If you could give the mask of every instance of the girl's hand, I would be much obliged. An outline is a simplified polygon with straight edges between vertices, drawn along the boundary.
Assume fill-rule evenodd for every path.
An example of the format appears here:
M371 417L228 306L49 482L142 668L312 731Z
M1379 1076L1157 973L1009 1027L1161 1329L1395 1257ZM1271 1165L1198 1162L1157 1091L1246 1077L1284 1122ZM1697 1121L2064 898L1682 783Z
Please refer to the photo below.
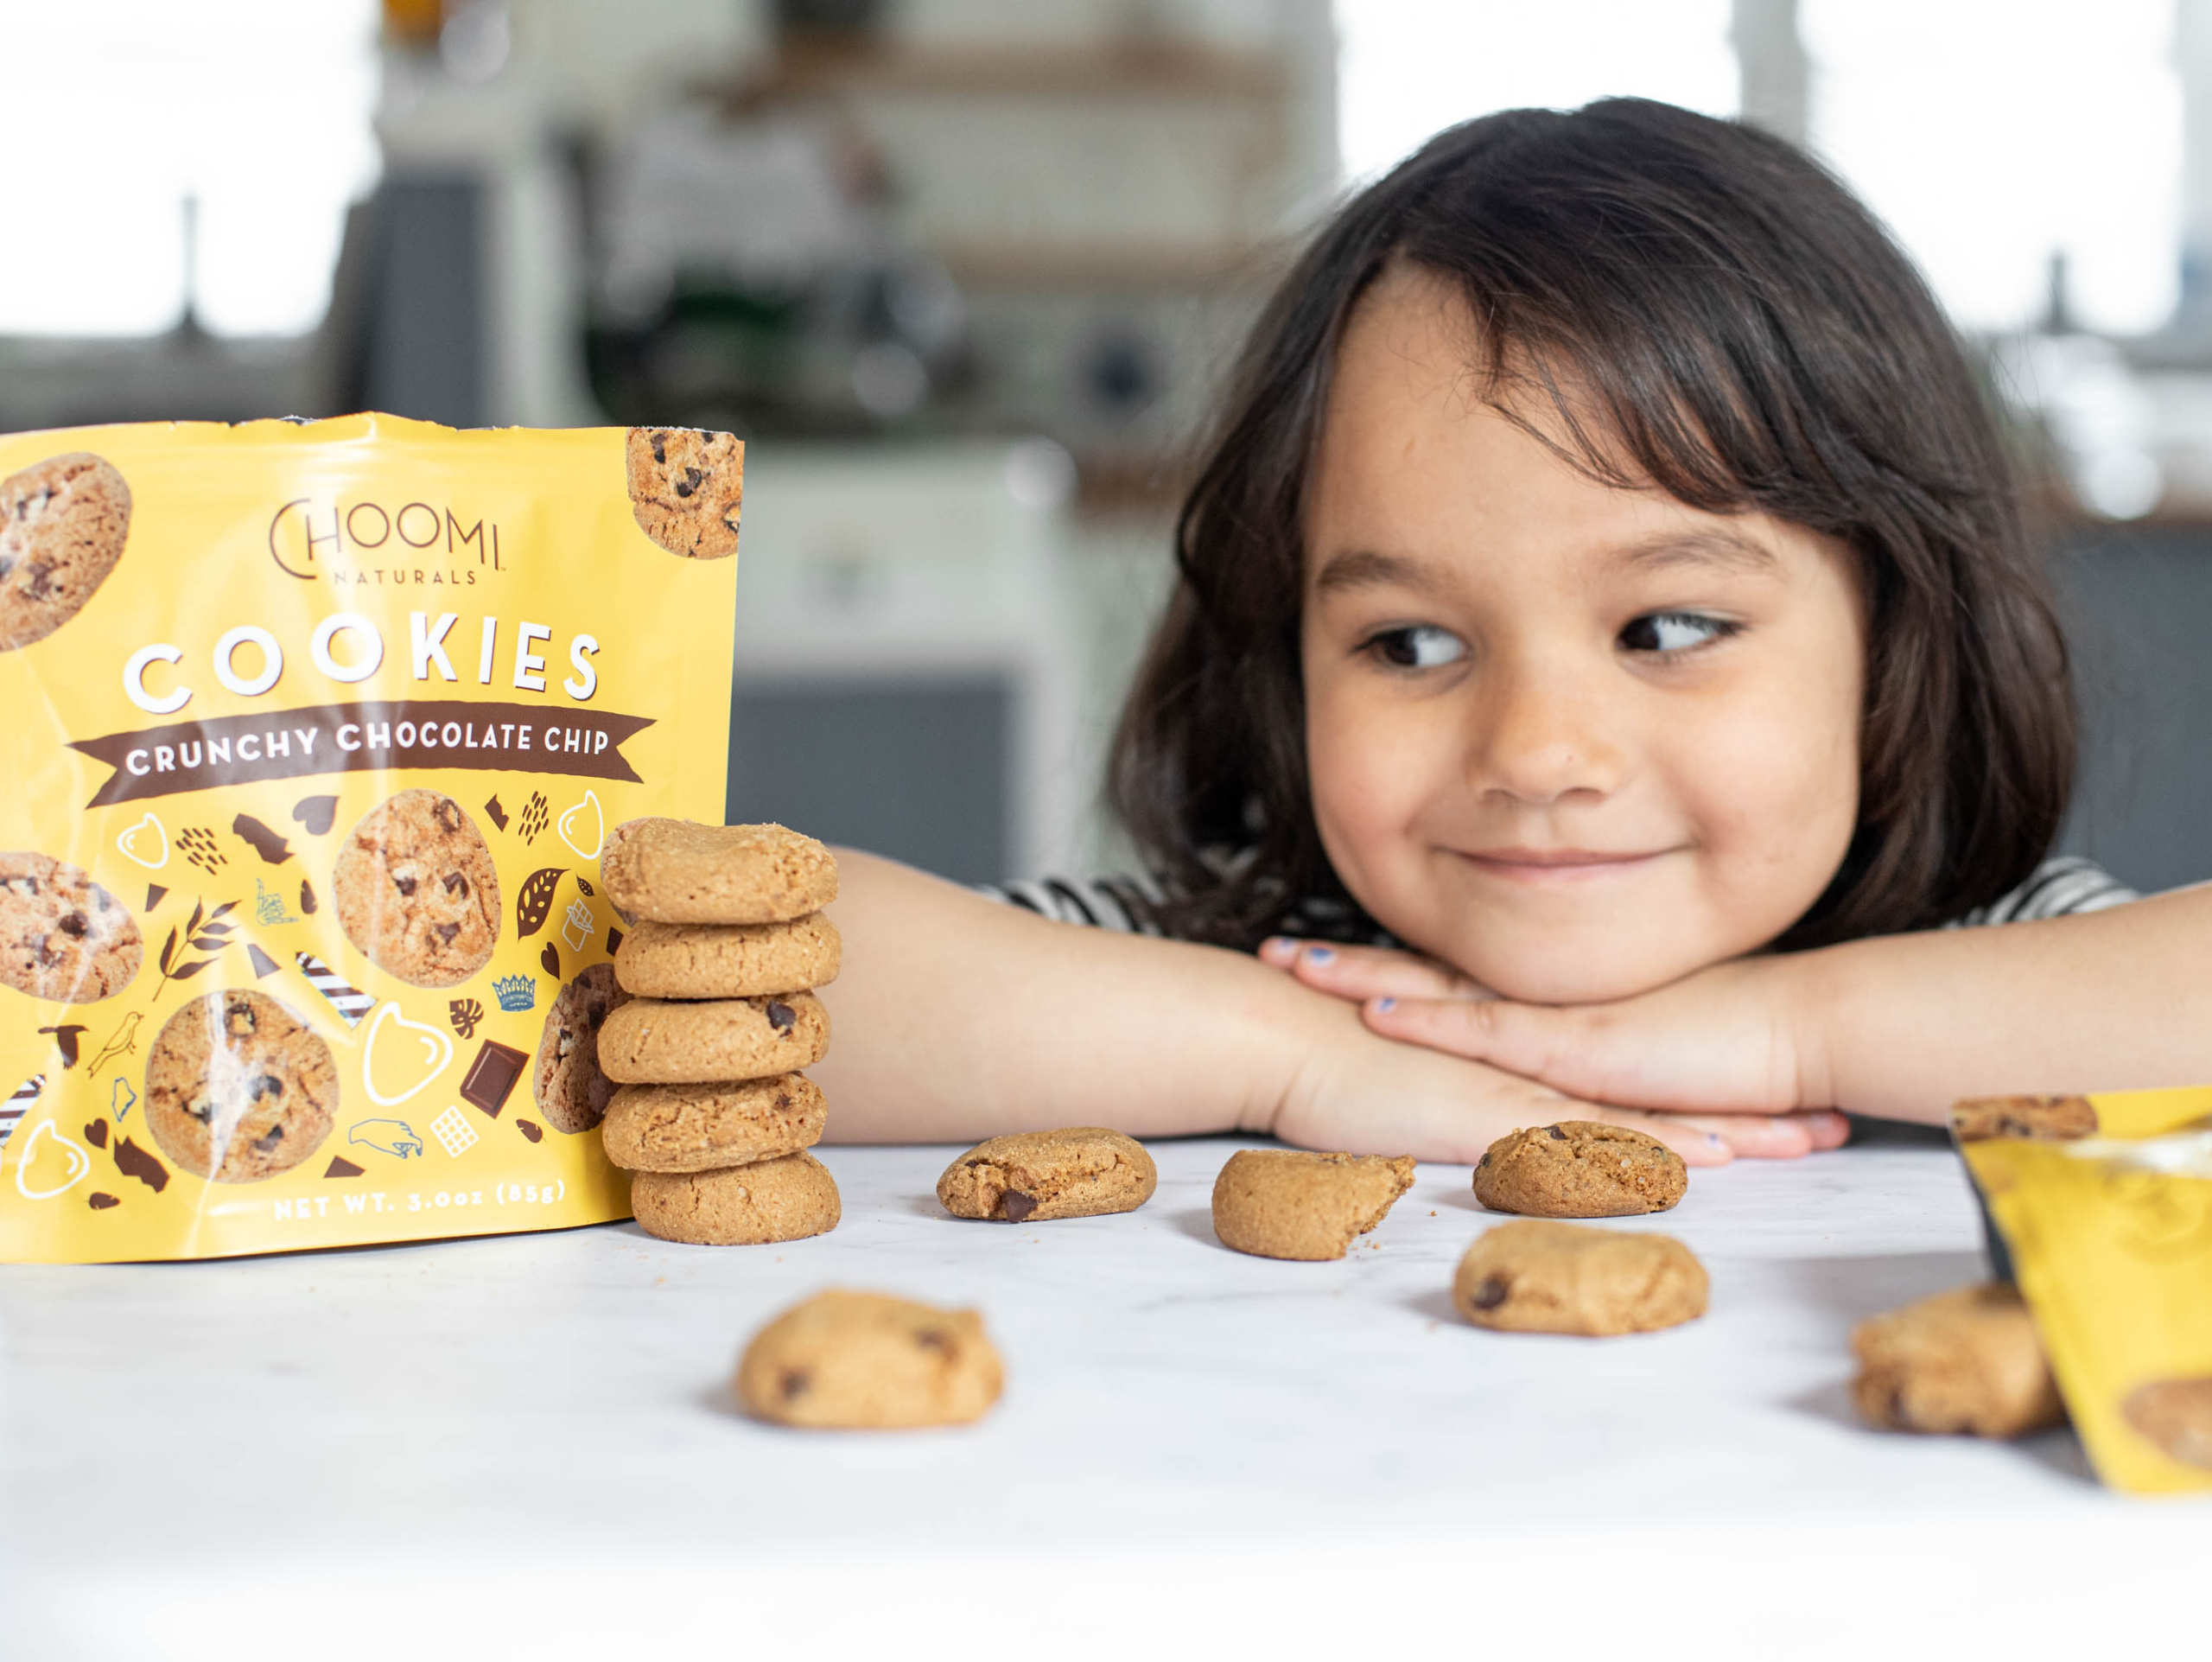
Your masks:
M1281 1099L1270 1105L1264 1123L1247 1123L1306 1148L1358 1153L1411 1154L1421 1159L1472 1164L1496 1139L1516 1129L1573 1119L1600 1120L1635 1127L1669 1144L1691 1166L1720 1166L1739 1155L1795 1156L1841 1141L1840 1120L1831 1129L1803 1117L1738 1113L1705 1120L1648 1112L1560 1091L1547 1084L1362 1025L1353 1007L1320 1003L1307 1028L1308 1053Z
M1590 1006L1542 1006L1502 1000L1449 967L1410 953L1272 939L1260 950L1262 960L1290 971L1302 984L1360 1004L1366 1024L1378 1035L1478 1062L1589 1103L1650 1111L1685 1134L1719 1137L1738 1154L1788 1156L1839 1146L1848 1134L1847 1122L1827 1108L1821 1062L1796 961L1788 957L1749 958L1717 965L1638 997Z

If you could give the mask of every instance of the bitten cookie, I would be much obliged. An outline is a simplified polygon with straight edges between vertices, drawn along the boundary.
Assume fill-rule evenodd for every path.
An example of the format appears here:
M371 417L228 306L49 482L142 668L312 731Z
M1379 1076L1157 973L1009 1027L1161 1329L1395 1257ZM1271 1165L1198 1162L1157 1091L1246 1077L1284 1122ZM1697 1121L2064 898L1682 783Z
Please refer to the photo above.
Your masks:
M946 1310L884 1295L830 1289L782 1313L753 1337L741 1359L734 1381L735 1395L747 1411L760 1418L791 1426L830 1429L897 1429L964 1423L978 1419L995 1403L1002 1389L1003 1367L976 1311Z
M1085 1127L1002 1137L987 1140L956 1159L940 1177L936 1190L942 1205L956 1217L1017 1223L1128 1212L1141 1207L1154 1194L1158 1181L1154 1162L1139 1142L1106 1128Z
M247 1182L270 1177L296 1165L314 1151L331 1130L340 1094L333 1059L325 1042L279 1001L255 990L232 990L204 996L181 1007L165 1022L149 1052L144 1079L146 1120L162 1149L182 1169L222 1182Z
M688 1003L632 998L608 1014L600 1033L599 1061L607 1078L620 1083L693 1083L755 1079L801 1069L820 1060L828 1049L830 1030L826 1009L811 993L800 992L781 997Z
M1538 1217L1589 1218L1642 1214L1670 1208L1682 1197L1688 1181L1684 1161L1656 1138L1630 1128L1600 1122L1571 1121L1515 1131L1491 1144L1473 1172L1473 1190L1484 1206L1493 1210Z
M1342 1258L1353 1238L1374 1229L1414 1181L1414 1162L1409 1158L1248 1149L1233 1155L1218 1174L1211 1198L1215 1232L1225 1245L1249 1254L1283 1259L1320 1260Z
M1685 1245L1667 1235L1600 1229L1563 1222L1523 1220L1495 1226L1478 1239L1463 1258L1452 1282L1454 1304L1470 1322L1491 1329L1608 1337L1670 1328L1701 1315L1707 1307L1708 1279L1704 1268Z
M465 980L487 963L499 939L501 910L499 883L491 853L474 822L453 798L420 787L399 793L365 815L349 834L334 866L334 887L340 924L349 941L382 970L416 985L442 988Z
M1859 1323L1850 1337L1860 1369L1850 1389L1858 1410L1872 1425L1891 1430L2008 1438L2060 1423L2065 1414L2030 1312L2016 1289L1999 1283L1978 1283L1952 1289Z
M835 900L838 889L836 863L827 848L814 839L776 825L715 826L662 818L627 821L610 833L600 863L603 883L613 905L632 918L665 923L748 925L787 921L817 912Z
M2074 1140L2095 1134L2100 1125L2094 1105L2081 1096L2018 1096L1965 1099L1954 1104L1951 1124L1957 1140L1963 1143L2000 1137L2045 1140Z
M613 963L623 989L635 995L670 998L722 998L791 992L822 986L834 980L841 965L841 939L834 925L818 913L786 922L746 926L677 925L643 920L622 938Z
M2145 1384L2131 1391L2121 1405L2122 1416L2132 1429L2152 1442L2174 1461L2199 1468L2212 1469L2212 1376L2164 1379Z
M690 1172L729 1168L787 1156L817 1143L826 1124L826 1105L821 1091L802 1074L793 1073L727 1084L625 1086L615 1091L601 1131L608 1161L632 1171Z
M128 987L143 961L143 942L137 926L126 908L79 868L34 851L0 852L0 983L36 998L60 1003L88 1003L109 997Z
M774 1159L731 1168L689 1173L638 1172L632 1179L632 1207L637 1223L649 1233L667 1240L701 1245L747 1245L794 1240L834 1229L841 1217L841 1199L830 1173L809 1154L798 1152Z
M628 432L626 447L627 487L637 524L655 544L673 553L694 558L723 558L736 553L742 492L743 444L730 434L680 428L632 428Z
M0 650L13 650L43 640L79 613L119 560L128 537L131 495L121 474L102 457L82 452L57 455L0 481Z
M562 988L547 1010L534 1062L533 1096L543 1119L555 1130L569 1134L583 1132L600 1124L616 1090L599 1064L600 1035L609 1012L626 1002L610 964L590 965Z

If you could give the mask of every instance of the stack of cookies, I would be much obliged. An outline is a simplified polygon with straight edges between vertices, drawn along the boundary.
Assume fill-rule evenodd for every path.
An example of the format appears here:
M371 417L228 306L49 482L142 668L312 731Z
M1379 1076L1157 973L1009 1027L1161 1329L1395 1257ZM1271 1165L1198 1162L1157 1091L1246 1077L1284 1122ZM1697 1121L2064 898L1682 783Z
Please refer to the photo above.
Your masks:
M840 1220L840 1200L832 1176L806 1150L821 1138L826 1113L822 1092L799 1071L827 1053L827 1014L811 990L835 978L842 955L838 932L820 911L836 895L836 861L819 842L775 825L715 826L650 818L616 827L601 854L601 876L610 901L633 923L615 951L614 975L627 999L607 1013L597 1040L600 1067L617 1088L603 1120L604 1149L612 1162L633 1172L632 1213L646 1232L666 1239L717 1245L790 1240L828 1231Z

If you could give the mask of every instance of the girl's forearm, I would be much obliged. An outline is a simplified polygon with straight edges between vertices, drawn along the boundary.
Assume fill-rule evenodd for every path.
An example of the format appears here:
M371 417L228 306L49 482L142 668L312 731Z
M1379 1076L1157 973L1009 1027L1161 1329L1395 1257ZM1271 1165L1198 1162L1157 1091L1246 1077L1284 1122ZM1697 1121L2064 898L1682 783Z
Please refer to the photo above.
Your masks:
M840 898L828 911L844 939L843 970L823 996L833 1022L830 1054L810 1072L829 1098L830 1139L846 1142L969 1141L1007 1132L1079 1124L1105 1124L1141 1137L1268 1128L1300 1063L1299 1005L1328 1003L1249 957L1214 948L1059 924L880 857L839 850Z
M1854 1111L1934 1124L1945 1124L1950 1103L1961 1097L2212 1084L2212 884L2202 884L2101 912L2025 923L1875 938L1807 954L1803 961L1821 1101Z

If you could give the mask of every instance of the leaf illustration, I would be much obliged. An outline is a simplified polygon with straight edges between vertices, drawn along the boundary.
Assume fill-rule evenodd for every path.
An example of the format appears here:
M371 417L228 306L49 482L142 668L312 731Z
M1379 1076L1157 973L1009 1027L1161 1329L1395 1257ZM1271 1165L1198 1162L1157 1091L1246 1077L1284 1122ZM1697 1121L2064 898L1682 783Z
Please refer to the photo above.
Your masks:
M180 979L188 979L211 967L218 959L208 958L188 964L175 970L170 978Z
M187 938L197 933L203 920L204 916L202 905L196 901L189 920L184 927L183 933Z
M210 919L220 919L235 909L239 902L232 901L225 903L218 907L208 915Z
M577 886L581 894L587 897L594 897L594 891L591 884L580 875L577 880Z
M541 964L549 976L557 980L561 975L559 953L555 942L549 938L541 954Z
M237 926L227 922L212 921L204 925L199 933L200 937L213 937L219 939L227 936Z
M548 867L533 871L524 882L517 897L517 939L526 939L536 933L546 921L560 878L564 875L565 867Z
M227 943L219 938L214 938L204 933L194 939L191 944L194 950L204 952L219 952Z
M178 942L178 932L174 927L169 933L158 958L158 963L164 977L168 977Z

